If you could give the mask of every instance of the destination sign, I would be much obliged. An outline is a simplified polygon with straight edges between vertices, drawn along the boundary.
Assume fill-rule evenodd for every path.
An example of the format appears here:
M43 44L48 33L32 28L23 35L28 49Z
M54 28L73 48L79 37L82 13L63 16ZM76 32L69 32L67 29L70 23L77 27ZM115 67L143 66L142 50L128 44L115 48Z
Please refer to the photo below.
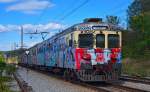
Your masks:
M92 30L103 30L107 29L107 26L92 26Z
M80 26L79 25L78 30L84 31L85 30L104 30L108 29L108 26L104 25L92 25L94 26L90 25L82 25L84 26Z

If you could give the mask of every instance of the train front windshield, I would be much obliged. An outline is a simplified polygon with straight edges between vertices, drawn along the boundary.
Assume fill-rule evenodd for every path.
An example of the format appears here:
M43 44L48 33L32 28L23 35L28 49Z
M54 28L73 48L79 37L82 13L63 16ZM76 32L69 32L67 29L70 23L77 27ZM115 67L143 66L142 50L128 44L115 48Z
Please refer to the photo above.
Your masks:
M108 48L119 48L120 47L119 44L120 44L119 41L120 41L119 38L120 40L119 35L115 34L109 34L108 37Z
M96 47L99 48L105 48L105 35L103 34L97 34L96 37Z
M93 44L94 40L93 34L79 34L79 48L93 48Z

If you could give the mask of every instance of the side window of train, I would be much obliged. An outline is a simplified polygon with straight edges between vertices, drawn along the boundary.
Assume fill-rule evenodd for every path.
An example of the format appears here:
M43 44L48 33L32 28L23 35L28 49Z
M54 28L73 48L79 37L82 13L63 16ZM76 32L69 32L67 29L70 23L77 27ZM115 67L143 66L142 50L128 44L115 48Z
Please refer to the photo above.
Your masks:
M72 47L73 42L71 38L69 41L69 47Z
M47 46L48 51L51 47L51 44L49 42L47 45Z
M38 46L38 51L36 52L40 53L40 48Z
M77 42L78 41L74 40L74 47L77 47Z
M74 40L73 33L71 33L71 39L69 41L69 46L72 47L74 43L73 40Z

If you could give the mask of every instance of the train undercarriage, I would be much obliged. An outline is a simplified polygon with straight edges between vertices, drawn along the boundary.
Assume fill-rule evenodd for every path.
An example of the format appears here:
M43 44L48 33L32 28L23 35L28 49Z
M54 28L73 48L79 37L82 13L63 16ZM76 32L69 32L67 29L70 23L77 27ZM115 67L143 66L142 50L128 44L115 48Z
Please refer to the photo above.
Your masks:
M88 69L82 69L76 72L78 76L78 78L82 81L92 82L93 81L109 81L118 80L118 79L121 74L121 65L119 62L118 64L108 65L109 64L105 65L100 65L92 67L94 68Z
M79 80L85 82L101 82L110 81L114 81L118 80L118 79L121 74L121 63L117 63L119 64L114 64L111 66L111 69L109 69L110 67L107 65L103 65L95 66L91 68L87 69L83 68L79 70L67 68L50 67L44 66L39 66L33 65L31 66L30 64L30 66L26 64L18 64L24 67L31 68L36 70L40 70L50 72L61 75L63 77L64 77L65 80Z

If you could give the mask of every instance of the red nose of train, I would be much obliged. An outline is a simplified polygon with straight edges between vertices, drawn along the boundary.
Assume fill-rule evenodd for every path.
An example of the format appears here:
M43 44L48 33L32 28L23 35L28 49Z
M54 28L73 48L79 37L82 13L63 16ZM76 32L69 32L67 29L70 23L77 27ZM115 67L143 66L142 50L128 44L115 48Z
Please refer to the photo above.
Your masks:
M113 63L115 63L117 61L118 53L121 51L120 48L112 48L111 51L111 55L110 56L112 64Z
M104 57L103 52L104 52L103 49L98 49L100 48L96 49L95 48L95 53L97 53L96 60L96 62L103 62Z
M91 60L91 55L87 53L85 53L84 55L83 53L82 59L90 61L88 60Z
M103 53L103 49L95 49L95 52L98 53Z

